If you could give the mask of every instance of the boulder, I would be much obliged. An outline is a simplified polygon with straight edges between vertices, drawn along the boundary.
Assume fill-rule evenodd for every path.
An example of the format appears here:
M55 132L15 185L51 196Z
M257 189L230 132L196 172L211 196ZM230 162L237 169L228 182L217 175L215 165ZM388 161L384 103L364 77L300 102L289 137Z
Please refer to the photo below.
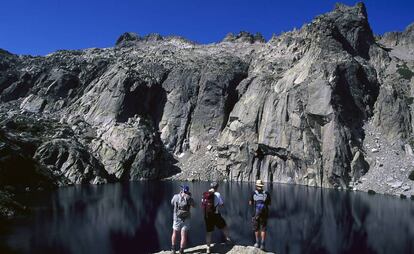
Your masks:
M222 254L226 253L227 254L266 254L264 253L272 254L272 252L267 252L251 246L244 246L238 245L230 246L223 244L216 244L211 246L211 253L214 254L218 254L218 253ZM202 246L198 246L185 249L184 253L193 253L198 254L205 253L206 251L206 245L200 245ZM160 252L155 253L157 254L168 254L172 252L170 251L162 251Z
M104 183L114 181L114 177L110 176L99 161L88 152L88 150L79 143L73 140L67 139L53 139L52 141L46 142L39 147L36 151L34 158L36 160L53 172L56 175L63 176L68 181L67 184L82 184L89 183L93 184Z

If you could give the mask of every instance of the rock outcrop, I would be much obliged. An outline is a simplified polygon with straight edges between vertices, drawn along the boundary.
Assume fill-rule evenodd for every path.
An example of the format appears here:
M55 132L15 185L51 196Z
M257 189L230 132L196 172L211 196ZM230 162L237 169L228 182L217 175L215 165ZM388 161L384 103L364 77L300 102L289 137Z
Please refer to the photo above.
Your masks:
M235 35L232 33L227 34L225 38L224 37L223 42L240 42L257 43L255 42L264 43L265 41L265 39L262 34L258 33L257 33L254 35L248 32L242 31L241 32L236 35Z
M375 37L371 31L365 6L361 3L351 7L338 4L333 11L317 17L310 23L297 30L279 35L266 42L261 35L242 32L237 35L229 34L221 43L200 45L179 37L154 34L141 37L133 33L124 33L113 48L58 51L44 57L19 56L0 50L0 121L12 121L15 117L48 124L47 131L2 128L4 134L19 140L22 133L32 141L30 152L24 153L34 163L54 176L59 184L86 183L98 183L121 180L158 179L173 176L177 179L225 179L237 181L253 181L258 178L271 182L293 183L314 186L347 188L374 168L375 154L368 153L365 145L371 142L365 131L369 125L395 145L405 162L413 143L413 57L413 26L409 26L406 31Z
M354 177L350 166L354 156L358 151L363 161L361 148L363 136L362 125L372 114L379 88L375 70L368 61L368 51L370 47L376 47L367 19L364 7L360 5L352 8L340 5L334 12L320 16L311 24L305 26L300 30L282 35L268 43L276 46L265 48L254 61L262 63L250 67L255 76L251 75L248 88L235 106L229 117L229 121L220 138L218 166L229 171L230 179L251 181L259 177L267 181L288 182L327 187L332 186L345 186L348 181ZM268 67L275 62L282 62L275 71Z
M217 244L213 246L212 245L211 252L213 254L219 254L217 253L224 254L266 254L264 253L272 254L272 252L268 252L249 246L241 246L239 245L229 246L222 244ZM207 246L203 245L202 246L198 246L186 249L183 253L192 253L197 254L206 253L206 247ZM172 252L170 251L162 251L160 252L155 253L157 254L169 254Z

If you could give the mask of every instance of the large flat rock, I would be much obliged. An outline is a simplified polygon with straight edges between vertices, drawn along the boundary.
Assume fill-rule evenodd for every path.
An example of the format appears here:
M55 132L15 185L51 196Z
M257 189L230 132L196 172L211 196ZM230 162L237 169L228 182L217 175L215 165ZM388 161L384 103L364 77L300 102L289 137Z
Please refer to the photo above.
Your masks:
M270 254L273 252L267 252L251 246L243 246L237 245L231 246L223 244L215 244L217 245L212 245L211 249L211 253L216 254L224 254L222 253L231 254L259 254L270 253ZM185 250L185 253L191 253L195 254L200 253L206 253L206 245L201 245L195 247L189 248ZM158 254L169 254L172 252L170 251L162 251L157 253Z

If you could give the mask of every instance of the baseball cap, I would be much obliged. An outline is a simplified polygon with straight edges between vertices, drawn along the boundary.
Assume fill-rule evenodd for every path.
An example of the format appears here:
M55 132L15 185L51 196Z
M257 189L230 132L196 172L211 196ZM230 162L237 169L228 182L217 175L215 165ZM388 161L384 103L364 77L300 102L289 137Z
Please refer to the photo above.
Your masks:
M183 192L185 193L189 192L190 189L189 186L185 185L181 185L183 186L180 186Z

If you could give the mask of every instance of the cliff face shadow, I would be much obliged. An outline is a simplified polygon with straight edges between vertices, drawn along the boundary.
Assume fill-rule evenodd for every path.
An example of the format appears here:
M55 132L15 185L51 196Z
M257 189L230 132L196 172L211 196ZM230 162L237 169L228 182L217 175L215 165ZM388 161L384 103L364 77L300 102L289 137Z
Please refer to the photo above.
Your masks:
M137 115L151 120L155 129L158 129L158 125L162 118L164 108L167 101L167 94L165 90L162 86L162 82L154 84L149 84L138 79L138 80L132 77L128 78L124 81L124 86L125 96L123 100L122 107L117 117L117 121L121 122L125 122L131 117Z
M166 158L165 160L166 162L167 173L164 175L162 176L166 178L177 174L181 172L181 169L177 166L178 160L177 161L174 157L168 150L163 147L163 152Z
M123 89L125 93L120 111L117 116L117 122L127 122L131 118L139 117L140 125L144 126L148 131L153 133L153 137L152 149L155 153L152 160L146 167L155 169L157 172L148 173L151 175L150 179L163 178L169 177L182 171L176 165L178 161L174 157L166 148L160 136L159 128L159 124L162 118L167 100L167 93L162 85L167 76L166 74L162 76L160 81L156 83L149 83L138 78L131 74L123 83ZM135 165L132 157L131 161L126 161L123 181L130 179L129 173Z

